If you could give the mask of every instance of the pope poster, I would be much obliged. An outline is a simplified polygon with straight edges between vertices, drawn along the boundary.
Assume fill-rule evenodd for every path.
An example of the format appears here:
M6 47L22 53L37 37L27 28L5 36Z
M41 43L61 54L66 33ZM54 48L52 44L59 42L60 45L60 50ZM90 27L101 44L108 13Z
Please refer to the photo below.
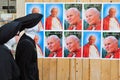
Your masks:
M119 8L120 10L120 4L116 4L96 3L70 3L41 3L35 2L37 3L27 3L25 4L26 8L25 9L25 13L26 15L34 13L39 13L43 15L43 16L42 20L35 26L38 26L40 31L38 32L37 32L36 36L38 36L38 41L37 43L39 47L37 50L38 50L38 54L39 58L78 58L83 59L81 58L94 59L120 59L120 48L119 50L120 44L120 38L119 40L120 34L119 32L120 28L120 13Z

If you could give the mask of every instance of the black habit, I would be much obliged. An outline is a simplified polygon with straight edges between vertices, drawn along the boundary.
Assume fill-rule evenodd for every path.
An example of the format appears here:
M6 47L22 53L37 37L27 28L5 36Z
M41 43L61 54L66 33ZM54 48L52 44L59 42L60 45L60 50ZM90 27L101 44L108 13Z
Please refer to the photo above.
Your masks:
M19 69L16 63L15 62L10 50L4 45L6 42L7 42L19 32L25 29L25 28L29 28L33 27L41 20L42 16L43 15L39 14L35 13L36 14L30 14L26 16L16 19L13 21L9 23L4 25L1 27L0 28L0 80L20 80L19 78L20 74ZM36 68L34 68L34 64L32 67L31 65L32 69L33 67L34 69L33 70L37 71ZM31 79L34 80L38 80L36 79ZM33 56L36 57L36 56L37 55ZM33 46L32 43L31 45ZM23 45L22 47L24 47ZM21 65L23 65L22 63ZM22 72L21 74L23 74ZM25 78L24 80L26 80Z
M37 61L37 55L36 46L34 40L30 37L25 34L24 34L19 41L18 46L17 44L16 55L16 62L19 67L20 71L21 76L20 74L20 80L39 80L38 68Z
M19 80L19 74L20 76L19 70L15 62L10 50L5 46L4 45L0 45L0 80Z

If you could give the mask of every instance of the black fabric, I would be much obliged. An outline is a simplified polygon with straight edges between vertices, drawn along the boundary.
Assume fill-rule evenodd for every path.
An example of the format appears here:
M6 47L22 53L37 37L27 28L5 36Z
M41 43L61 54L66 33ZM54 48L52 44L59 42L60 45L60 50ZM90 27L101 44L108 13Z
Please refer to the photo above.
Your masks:
M41 20L42 16L43 15L39 14L35 13L37 14L30 14L26 16L16 19L15 20L10 22L10 23L3 25L0 29L0 80L35 80L39 80L38 74L37 61L37 53L35 48L34 41L29 38L31 42L27 41L23 39L19 44L21 48L24 47L24 43L25 41L25 45L29 45L25 47L27 48L23 48L23 53L19 52L19 48L18 47L18 52L17 52L19 56L17 56L17 59L19 59L20 56L20 60L19 60L16 61L21 63L20 65L18 62L19 67L18 69L18 67L15 62L10 50L5 46L4 47L4 43L8 42L11 38L15 36L18 32L24 30L25 28L29 28L33 27ZM22 71L24 72L23 74L21 71L21 75L23 75L26 77L23 79L19 79L20 73L21 69L26 69ZM24 67L25 65L25 68L24 68L20 67L22 65ZM24 59L22 60L22 57ZM25 62L21 62L23 61L24 61ZM20 72L19 69L19 68L20 68ZM25 76L24 73L26 74ZM21 45L23 44L23 46ZM23 43L22 42L23 40Z
M24 30L26 28L31 28L36 25L37 25L40 20L42 19L43 15L41 14L35 13L31 13L33 14L30 14L24 17L19 18L13 21L17 21L21 23L22 23L22 27L21 27L20 31Z
M19 80L19 77L20 73L18 67L15 62L13 57L10 51L6 46L2 45L0 45L0 80Z
M18 66L20 70L21 75L20 76L20 80L39 80L38 68L37 61L37 53L35 44L34 40L33 40L29 37L24 34L19 41L18 46L17 44L16 55L16 59L15 59Z
M21 24L19 22L13 21L10 23L6 24L0 28L0 44L3 44L7 42L13 37L15 36L21 27Z
M26 28L30 28L36 26L34 25L38 25L36 24L41 20L42 16L42 14L34 13L35 14L30 14L26 16L16 19L13 21L7 24L3 25L0 29L0 44L3 44L7 42L19 32L17 31L21 31L25 29Z

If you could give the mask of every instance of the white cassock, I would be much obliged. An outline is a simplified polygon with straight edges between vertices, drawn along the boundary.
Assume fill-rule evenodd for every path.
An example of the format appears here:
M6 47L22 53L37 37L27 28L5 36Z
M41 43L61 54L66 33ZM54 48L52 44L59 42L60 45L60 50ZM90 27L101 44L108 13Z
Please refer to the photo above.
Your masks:
M113 30L120 30L120 27L118 21L117 22L115 18L110 18L109 25L110 28L108 29Z
M36 44L37 54L37 58L42 58L43 57L43 53L42 50L38 44Z
M53 18L52 19L52 30L62 30L62 27L60 21L55 17Z
M95 46L94 45L90 45L89 52L89 57L92 58L99 58L99 53Z
M43 31L44 29L44 28L41 21L38 23L38 26L41 32L42 29Z

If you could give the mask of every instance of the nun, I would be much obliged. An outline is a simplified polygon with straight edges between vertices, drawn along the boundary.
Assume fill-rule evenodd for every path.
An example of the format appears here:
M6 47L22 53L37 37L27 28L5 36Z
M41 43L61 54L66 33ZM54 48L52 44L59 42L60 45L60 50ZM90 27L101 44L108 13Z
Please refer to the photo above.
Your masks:
M21 37L19 41L17 46L16 51L15 59L18 66L20 70L20 80L39 80L38 63L37 65L37 53L36 44L34 40L35 36L37 33L37 32L41 31L38 29L40 29L38 25L37 25L32 28L27 29L26 27L25 32Z
M29 14L29 15L16 19L12 21L11 22L4 25L0 27L0 79L3 80L20 80L20 72L19 68L15 62L10 50L8 46L5 45L5 43L6 43L11 39L18 33L19 33L25 29L26 28L30 28L34 26L41 20L42 16L41 14Z

